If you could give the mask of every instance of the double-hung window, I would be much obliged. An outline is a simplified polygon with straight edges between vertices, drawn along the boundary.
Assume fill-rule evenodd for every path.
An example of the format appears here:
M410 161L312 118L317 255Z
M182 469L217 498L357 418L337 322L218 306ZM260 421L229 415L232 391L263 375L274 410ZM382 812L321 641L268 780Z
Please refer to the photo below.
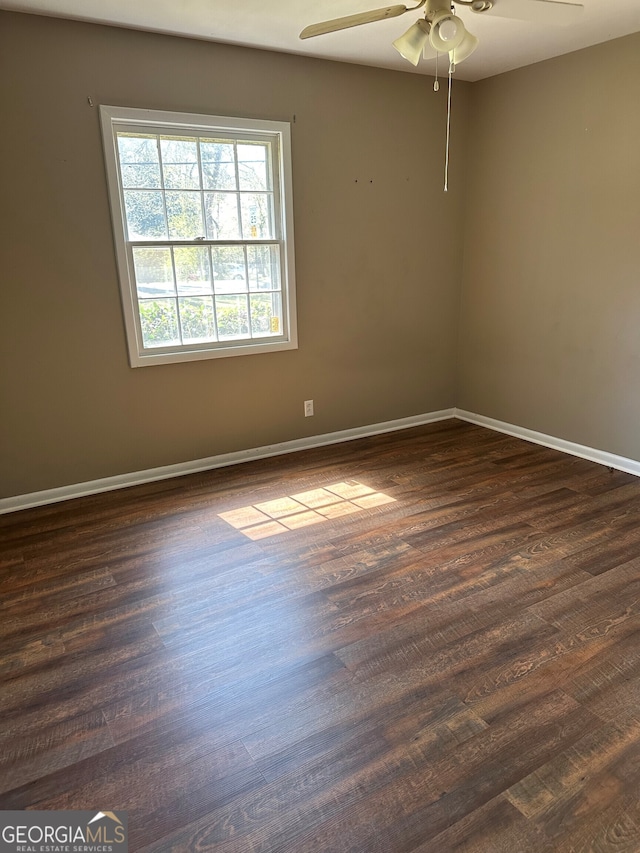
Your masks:
M288 123L185 114L103 106L101 112L105 157L130 363L135 366L296 348L290 137Z

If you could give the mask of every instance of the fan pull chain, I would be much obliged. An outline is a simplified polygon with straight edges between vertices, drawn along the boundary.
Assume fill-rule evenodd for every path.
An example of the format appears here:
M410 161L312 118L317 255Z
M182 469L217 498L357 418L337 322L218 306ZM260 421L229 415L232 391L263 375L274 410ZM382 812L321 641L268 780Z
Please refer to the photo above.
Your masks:
M440 85L438 77L438 63L439 53L436 53L436 64L435 79L434 83L433 88L436 93L439 91Z
M453 59L449 53L450 58L448 78L448 94L447 117L446 148L444 186L444 192L448 192L449 153L450 143L450 129L451 107L452 81L453 67L454 69Z

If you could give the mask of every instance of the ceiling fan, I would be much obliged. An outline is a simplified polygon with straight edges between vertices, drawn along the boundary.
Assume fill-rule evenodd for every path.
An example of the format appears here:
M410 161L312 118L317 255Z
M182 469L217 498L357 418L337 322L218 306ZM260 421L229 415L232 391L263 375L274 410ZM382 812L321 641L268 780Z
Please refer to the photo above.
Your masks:
M403 58L417 66L421 56L426 59L437 58L439 54L449 54L447 122L444 179L444 191L448 192L452 75L456 65L468 58L478 48L479 40L466 29L463 21L455 14L456 6L465 7L478 14L513 18L548 25L569 25L577 21L583 11L583 5L562 0L421 0L415 6L395 5L330 20L308 26L300 34L301 40L403 15L408 11L424 8L424 17L419 18L406 32L393 42L393 46ZM436 62L436 78L433 91L439 91L439 85Z
M565 2L558 0L452 0L422 0L416 6L395 5L343 17L308 26L300 34L301 40L398 16L424 7L424 15L401 36L393 42L393 46L405 59L417 66L421 55L426 59L434 58L441 53L448 53L452 67L470 56L479 44L478 39L466 29L463 22L455 13L455 6L465 7L478 14L516 19L551 25L569 25L578 20L584 8L581 4Z

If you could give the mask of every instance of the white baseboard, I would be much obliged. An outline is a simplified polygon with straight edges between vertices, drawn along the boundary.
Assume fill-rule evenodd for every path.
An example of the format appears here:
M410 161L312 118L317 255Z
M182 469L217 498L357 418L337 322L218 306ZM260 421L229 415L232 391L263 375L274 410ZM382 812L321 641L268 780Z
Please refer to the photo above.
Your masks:
M453 413L456 418L462 420L519 438L579 457L622 471L635 475L640 477L640 462L635 460L575 443L504 422L495 419L456 408Z
M640 461L620 456L456 408L452 408L430 413L264 446L95 480L77 484L0 499L0 514L7 513L118 489L205 471L246 462L400 430L448 419L455 418L586 459L590 461L635 475L640 477Z
M6 513L127 487L204 471L236 464L376 435L453 418L455 413L452 408L430 413L319 435L279 443L146 470L108 477L87 482L0 499L0 514Z

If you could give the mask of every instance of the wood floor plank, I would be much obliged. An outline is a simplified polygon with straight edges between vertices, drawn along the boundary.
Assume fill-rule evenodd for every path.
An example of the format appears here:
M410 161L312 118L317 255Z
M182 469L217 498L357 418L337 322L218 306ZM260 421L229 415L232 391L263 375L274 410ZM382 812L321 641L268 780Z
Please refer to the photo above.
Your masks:
M586 734L568 749L553 757L549 762L521 780L505 792L505 796L525 817L538 819L561 801L574 798L585 784L592 784L594 778L602 774L610 774L629 750L633 752L637 749L640 726L637 718L630 714L620 716L616 722L601 725Z
M126 808L132 853L567 853L639 853L640 843L640 479L481 427L452 420L0 516L0 809ZM249 523L265 516L273 527L253 535Z
M262 853L298 849L294 839L302 832L312 830L351 798L348 782L354 774L367 772L367 767L377 767L377 772L368 774L372 784L384 776L380 766L388 768L388 775L394 775L399 764L383 760L389 747L378 733L369 731L364 735L347 743L341 742L337 750L323 755L321 759L243 796L239 797L227 807L213 810L205 817L165 837L158 842L142 848L141 853L180 853L187 850L212 851L219 853Z
M359 795L311 832L305 831L295 843L294 850L307 853L330 849L342 853L355 849L393 850L397 853L406 853L443 831L453 822L462 818L498 794L506 777L516 778L525 773L525 768L542 761L562 743L570 744L597 720L559 692L520 713L503 718L493 729L488 728L461 744L459 748L431 762L428 749L424 754L419 743L405 749L406 757L402 772L393 783L372 788L368 796L361 796L367 790L363 780L353 780L352 787ZM381 817L380 823L372 819L373 815Z
M130 837L134 849L200 817L213 807L219 807L245 791L259 787L265 781L240 743L212 750L208 747L206 731L170 739L165 730L161 741L145 738L117 747L75 764L73 780L62 770L5 794L5 808L22 810L28 804L41 810L79 809L88 802L114 802L114 810L128 811L131 822ZM143 810L135 804L142 802L141 789L147 789Z
M0 695L0 713L8 717L17 716L22 720L28 711L42 708L49 703L55 704L58 696L70 697L95 680L106 679L122 664L140 660L150 653L162 649L162 642L150 622L141 621L83 633L80 637L66 638L63 634L60 639L64 645L64 654L58 657L55 666L47 666L46 661L36 669L15 674L7 681L6 688ZM2 737L2 728L0 728L0 741Z
M588 735L576 744L576 749L567 751L572 772L554 778L557 794L530 818L541 831L548 845L557 850L637 850L640 833L637 787L639 781L638 762L637 723L633 730L621 723L614 734L610 727L605 736L597 737L595 743ZM548 787L555 768L544 767ZM630 786L636 786L634 794Z
M301 665L263 672L261 677L250 676L246 679L240 674L234 682L220 691L215 671L188 660L179 660L177 670L168 672L168 678L152 683L151 679L145 684L132 685L131 691L103 705L103 713L115 742L119 743L152 731L160 725L166 725L179 718L186 719L193 713L207 713L215 722L215 732L211 738L220 743L240 739L255 728L259 729L268 724L273 714L287 715L293 700L312 702L316 689L337 689L349 674L338 659L332 654Z
M56 771L73 766L82 761L110 749L114 743L103 714L99 711L93 711L51 726L43 725L29 734L3 739L0 751L0 794L36 781Z
M410 853L480 853L526 853L552 853L539 830L527 820L502 796L498 796L428 841L414 848Z

